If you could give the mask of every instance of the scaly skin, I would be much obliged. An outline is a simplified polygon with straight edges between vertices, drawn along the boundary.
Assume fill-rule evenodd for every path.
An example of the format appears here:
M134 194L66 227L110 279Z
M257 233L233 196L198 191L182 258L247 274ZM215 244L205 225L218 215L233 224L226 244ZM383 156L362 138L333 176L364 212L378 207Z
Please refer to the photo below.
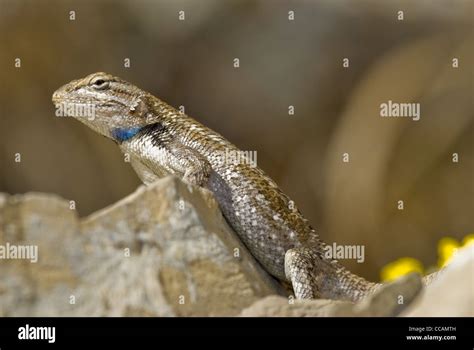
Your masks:
M84 104L95 106L95 119L80 116L77 112L70 110L69 114L87 125L97 132L115 141L123 152L130 155L132 165L145 185L167 175L174 175L191 184L207 188L212 191L226 219L253 255L268 272L280 280L290 282L297 298L324 298L356 301L375 290L377 286L349 272L336 261L324 257L325 245L294 204L262 170L247 162L241 161L237 163L222 160L222 155L240 151L225 138L148 93L125 81L105 73L94 73L82 79L73 81L57 90L53 96L53 101L57 106L61 104L74 107Z

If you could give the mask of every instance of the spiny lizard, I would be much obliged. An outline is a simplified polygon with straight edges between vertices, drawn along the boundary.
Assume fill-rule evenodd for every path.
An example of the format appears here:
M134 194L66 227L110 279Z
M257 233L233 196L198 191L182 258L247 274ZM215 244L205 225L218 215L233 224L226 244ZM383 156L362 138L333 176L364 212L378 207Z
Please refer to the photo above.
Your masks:
M226 162L222 155L231 152L239 152L239 149L220 135L150 94L119 78L100 72L66 84L53 94L53 102L67 114L78 119L100 134L115 141L123 152L130 155L132 165L145 185L167 175L174 175L191 184L209 189L214 195L225 218L253 255L270 274L282 281L291 283L296 297L301 299L316 298L341 299L357 301L375 290L379 286L351 273L336 261L325 257L325 245L288 196L284 194L273 180L251 162ZM80 110L92 111L93 115L81 115Z

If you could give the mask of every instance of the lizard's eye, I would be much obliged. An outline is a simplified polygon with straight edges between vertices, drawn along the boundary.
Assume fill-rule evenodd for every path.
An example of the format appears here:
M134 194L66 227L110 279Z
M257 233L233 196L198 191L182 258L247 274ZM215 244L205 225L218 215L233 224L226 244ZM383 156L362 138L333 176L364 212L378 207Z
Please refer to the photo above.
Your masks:
M98 78L92 82L92 86L96 89L101 90L107 88L109 86L109 82L104 80L105 79Z

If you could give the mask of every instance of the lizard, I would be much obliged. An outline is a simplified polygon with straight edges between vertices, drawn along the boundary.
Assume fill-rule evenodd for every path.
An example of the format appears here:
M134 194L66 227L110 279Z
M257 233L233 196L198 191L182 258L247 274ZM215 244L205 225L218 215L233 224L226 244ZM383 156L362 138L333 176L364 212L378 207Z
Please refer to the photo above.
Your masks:
M240 152L238 148L219 134L149 93L122 79L106 73L98 72L66 84L53 93L52 100L57 108L62 107L66 114L79 120L98 133L115 142L124 154L129 155L131 164L143 183L147 185L162 177L172 175L180 178L186 183L205 188L212 192L225 219L251 253L267 272L283 283L291 284L296 299L335 299L356 302L377 290L381 284L370 282L346 269L336 260L325 256L326 245L293 202L262 169L247 161L228 162L221 156L227 152ZM86 117L79 112L87 106L94 114Z

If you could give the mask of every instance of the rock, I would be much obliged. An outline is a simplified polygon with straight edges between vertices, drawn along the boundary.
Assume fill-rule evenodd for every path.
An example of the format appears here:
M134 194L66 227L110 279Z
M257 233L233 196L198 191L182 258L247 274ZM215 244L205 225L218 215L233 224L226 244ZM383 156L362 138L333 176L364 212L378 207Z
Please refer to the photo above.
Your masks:
M186 185L176 178L168 177L148 187L143 186L125 199L86 218L78 218L73 203L50 194L0 195L0 316L293 316L470 316L474 316L474 246L461 250L449 266L435 276L420 298L416 297L422 286L420 277L415 274L406 276L392 283L383 285L372 295L357 304L344 301L324 300L294 300L288 298L284 288L263 270L228 226L210 192ZM37 262L34 254L27 259L3 258L9 248L21 246L38 247Z
M346 317L350 316L361 317L373 317L396 316L415 299L422 287L421 278L416 274L410 274L391 283L381 286L374 294L355 304L347 301L329 300L295 300L274 296L270 296L258 301L253 305L242 311L241 316L252 317L266 317L270 316L285 317Z
M265 273L227 225L210 193L184 184L176 178L166 178L149 187L141 187L134 193L117 203L83 219L78 218L68 201L52 195L31 193L12 196L0 195L0 245L38 245L38 262L32 263L28 260L0 260L0 316L186 316L235 315L262 297L272 294L284 295L283 288Z
M474 317L474 245L471 245L458 251L456 255L448 266L441 272L436 277L421 295L418 301L404 312L401 316L416 317Z
M372 295L368 296L359 303L354 306L354 312L356 316L369 316L373 317L394 316L398 315L415 300L422 289L423 286L421 277L416 273L412 273L404 276L390 283L384 284Z
M240 316L249 317L306 317L333 316L337 314L342 315L345 313L350 314L353 306L352 302L320 299L322 300L290 300L286 298L278 296L269 296L258 301L251 306L243 310Z

